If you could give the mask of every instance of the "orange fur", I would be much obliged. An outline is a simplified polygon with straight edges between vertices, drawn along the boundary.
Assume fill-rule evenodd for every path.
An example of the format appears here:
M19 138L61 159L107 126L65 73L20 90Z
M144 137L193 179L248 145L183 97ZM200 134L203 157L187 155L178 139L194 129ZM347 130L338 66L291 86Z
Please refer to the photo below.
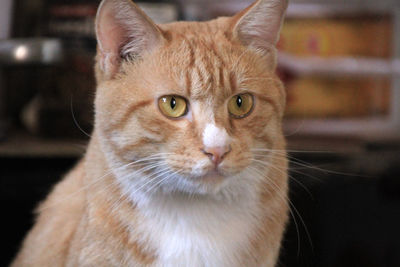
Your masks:
M284 151L285 143L281 128L281 123L285 102L285 92L283 86L275 74L276 56L272 43L266 51L251 47L236 35L238 21L255 7L269 0L261 0L233 18L220 18L206 22L179 22L156 26L155 34L162 34L162 42L137 57L123 60L116 57L110 60L104 58L109 51L103 50L98 52L96 70L98 86L95 104L96 110L95 127L87 152L81 161L54 189L43 204L38 208L39 214L36 224L26 238L13 266L172 266L163 261L161 249L144 226L152 223L153 218L146 215L147 209L152 209L154 199L163 199L167 203L175 203L183 214L204 202L235 208L242 198L240 191L232 193L225 188L232 187L230 177L264 177L259 181L249 182L257 185L251 196L243 196L254 200L254 212L244 244L237 244L237 249L227 252L238 266L275 266L287 217L287 162ZM207 158L202 151L205 127L210 123L211 116L216 128L225 129L230 138L231 150L224 159L217 175L212 171L213 165L205 163L201 170L206 176L193 174L194 166L199 162L206 162ZM163 156L153 160L168 166L170 172L179 172L180 178L155 185L145 192L144 204L134 196L141 190L133 191L118 171L124 165L133 180L154 175L157 168L142 169L148 163L134 164L135 160L145 159L163 151ZM171 119L161 114L157 106L157 99L164 95L181 95L189 101L190 117ZM226 105L231 97L242 92L248 92L254 95L255 105L251 115L241 119L234 119L228 115ZM235 220L223 221L227 229L235 226ZM186 229L196 231L195 220L192 226L185 224ZM177 181L190 184L183 187L176 185ZM194 211L189 212L195 216L202 216ZM195 251L196 255L203 255L201 251ZM151 27L146 17L146 27ZM179 218L190 223L189 218ZM106 0L110 4L115 0ZM255 148L261 149L257 154ZM206 233L202 238L208 238Z

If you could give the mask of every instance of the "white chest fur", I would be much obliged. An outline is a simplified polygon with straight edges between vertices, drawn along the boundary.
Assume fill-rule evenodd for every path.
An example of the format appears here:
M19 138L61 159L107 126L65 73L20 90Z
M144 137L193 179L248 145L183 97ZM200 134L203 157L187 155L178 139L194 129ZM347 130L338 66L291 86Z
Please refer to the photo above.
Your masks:
M164 267L170 266L195 267L205 266L209 267L240 266L240 258L249 248L250 237L253 236L258 214L254 197L230 202L220 201L204 198L197 199L193 198L164 197L148 202L149 206L144 210L144 221L140 225L140 231L146 235L146 239L150 241L158 254L157 266Z
M120 183L124 192L135 204L142 215L133 230L143 239L143 245L155 251L157 259L154 266L161 267L222 267L251 266L242 264L241 258L250 250L250 241L256 234L256 227L265 215L265 207L260 207L259 194L260 181L264 178L257 173L244 172L233 177L226 178L226 184L217 192L202 195L197 193L190 196L186 193L179 194L172 191L165 192L160 189L153 194L148 194L149 188L145 187L149 178L143 175L120 168L116 165L114 172ZM173 180L175 186L183 180Z

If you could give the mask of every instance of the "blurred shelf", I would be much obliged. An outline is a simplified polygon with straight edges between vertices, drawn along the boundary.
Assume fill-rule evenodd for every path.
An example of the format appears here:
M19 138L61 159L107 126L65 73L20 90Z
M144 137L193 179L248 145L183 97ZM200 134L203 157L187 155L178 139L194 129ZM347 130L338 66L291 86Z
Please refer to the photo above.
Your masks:
M400 76L400 59L363 58L351 57L334 57L330 58L314 57L301 57L282 52L280 52L278 58L279 66L297 75L314 75L337 76L365 77L378 76Z
M329 135L309 134L307 135L295 133L286 133L287 149L289 154L298 155L302 157L311 157L320 159L337 157L344 158L365 157L369 155L391 155L392 158L398 158L400 150L400 137L388 138L365 138L355 135L347 135L335 136ZM363 166L363 168L368 168L368 166Z
M307 0L303 1L299 0L292 0L289 5L286 14L286 18L315 18L339 16L371 15L386 15L392 13L395 8L400 8L400 3L396 0L390 0L380 1L378 5L376 1L361 0L353 0L342 2L335 0Z
M0 142L0 157L80 157L85 151L86 145L84 140L62 139L53 139L37 137L23 132L13 132L8 135L6 139Z
M323 119L309 118L300 119L288 118L284 121L284 126L285 132L289 135L295 135L310 136L315 135L337 137L341 137L352 136L373 142L389 140L396 140L400 141L400 124L397 117L372 117L356 119L356 118L331 119L327 118Z
M63 58L63 53L62 44L60 39L40 38L18 38L16 39L10 39L0 40L0 65L13 66L18 65L27 65L31 64L40 65L47 65L56 64L61 62Z
M286 15L287 18L315 18L341 16L370 15L384 15L393 14L395 10L400 8L400 1L396 0L385 0L379 1L379 5L375 0L290 0ZM249 0L222 0L218 1L208 0L177 0L183 9L184 18L190 20L203 20L213 18L214 14L221 15L231 15L236 13L252 4L255 1ZM207 5L207 9L203 8Z
M337 137L331 136L317 135L313 134L309 135L301 135L294 133L287 133L286 140L287 138L287 146L288 152L293 154L300 153L309 153L320 156L325 155L344 155L348 156L358 154L365 153L367 148L367 142L358 137L354 136L348 136L344 137L336 136Z

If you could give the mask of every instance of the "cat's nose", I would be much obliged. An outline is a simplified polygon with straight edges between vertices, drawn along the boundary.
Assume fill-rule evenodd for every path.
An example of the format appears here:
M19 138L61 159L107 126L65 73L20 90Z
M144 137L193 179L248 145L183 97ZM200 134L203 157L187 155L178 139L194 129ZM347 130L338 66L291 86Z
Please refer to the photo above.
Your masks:
M218 166L229 152L231 151L231 146L229 145L225 146L211 147L204 147L202 150L203 153L209 157L211 161L216 165L214 166Z

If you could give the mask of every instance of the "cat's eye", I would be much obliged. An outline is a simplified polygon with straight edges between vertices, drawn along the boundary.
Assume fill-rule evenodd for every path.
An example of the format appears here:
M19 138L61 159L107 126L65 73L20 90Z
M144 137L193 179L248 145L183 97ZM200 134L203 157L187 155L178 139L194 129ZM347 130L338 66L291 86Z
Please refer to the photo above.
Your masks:
M162 96L158 101L159 108L160 110L165 116L173 118L178 118L184 116L187 112L187 101L182 97L174 95L169 95L167 96Z
M236 118L243 118L250 114L252 110L254 102L253 96L248 93L244 93L246 94L239 94L234 96L229 100L228 105L228 110L230 114L231 115Z

